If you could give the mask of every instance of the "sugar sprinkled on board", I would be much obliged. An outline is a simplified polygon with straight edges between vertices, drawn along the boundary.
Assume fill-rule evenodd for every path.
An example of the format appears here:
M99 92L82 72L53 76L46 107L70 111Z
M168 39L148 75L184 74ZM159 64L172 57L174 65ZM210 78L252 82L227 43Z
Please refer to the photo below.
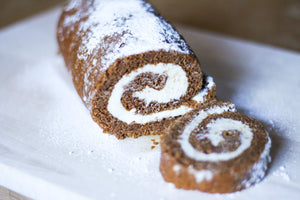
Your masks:
M278 176L282 177L282 179L286 181L290 181L291 180L289 175L288 174L286 170L286 167L284 166L280 166L277 171L274 172L275 177L276 176Z
M259 161L256 163L254 165L251 170L251 174L250 178L242 182L242 185L246 188L247 188L256 183L260 182L264 178L267 168L268 164L271 162L271 158L269 154L271 146L271 141L269 137L268 138L268 142L266 143L264 151L261 153Z

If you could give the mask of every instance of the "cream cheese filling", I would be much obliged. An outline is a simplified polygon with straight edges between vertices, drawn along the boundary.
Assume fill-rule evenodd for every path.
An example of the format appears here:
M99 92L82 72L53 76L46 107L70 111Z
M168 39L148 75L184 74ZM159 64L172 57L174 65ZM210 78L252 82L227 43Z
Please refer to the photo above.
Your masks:
M178 99L186 93L188 86L188 80L185 71L179 65L159 63L156 65L148 64L136 70L131 72L120 79L115 86L108 101L107 109L115 118L128 124L133 123L144 124L150 122L159 121L165 118L180 116L192 110L193 109L186 106L181 106L177 108L171 110L167 110L155 113L152 113L147 115L137 114L135 108L129 111L124 108L121 101L121 98L125 90L124 88L139 75L143 73L151 72L152 73L163 74L167 76L167 80L164 88L160 90L156 90L147 86L141 91L133 93L133 96L143 100L148 104L151 102L165 103L170 101L174 99ZM211 76L206 78L208 83L206 87L198 92L192 99L199 103L203 103L210 89L215 85Z
M193 100L197 102L204 102L206 100L206 96L213 87L216 86L214 80L213 82L213 78L211 76L207 76L206 79L207 85L201 90L200 90L198 94L191 98Z
M192 110L192 109L186 106L181 106L175 109L171 110L167 110L159 112L146 115L137 114L135 108L129 111L124 108L121 101L121 98L125 90L124 88L139 75L143 73L152 72L150 73L164 74L168 77L164 88L160 90L156 90L147 86L142 91L136 92L132 96L137 97L143 100L148 104L152 101L160 103L165 103L170 101L174 99L178 99L182 96L187 92L188 84L188 80L185 72L180 65L169 64L159 63L157 65L149 64L137 69L136 71L133 71L128 74L123 76L114 87L108 102L107 108L110 113L115 117L120 120L128 124L135 122L136 123L143 124L155 121L159 121L165 118L174 117L182 115Z
M143 99L147 105L151 102L155 101L159 103L165 103L169 102L174 99L178 99L186 93L188 86L188 79L186 75L186 73L179 65L159 63L155 66L151 65L146 65L146 66L142 68L141 67L139 72L142 73L146 71L152 72L153 73L166 74L167 76L167 80L165 85L163 89L159 90L154 89L147 86L141 91L136 92L132 95L135 97L138 97L139 99Z
M199 111L198 115L186 126L182 134L177 141L180 143L181 147L187 156L198 161L224 161L229 160L236 157L246 150L246 149L250 147L253 136L251 129L248 125L244 124L240 121L231 119L224 118L215 120L211 122L207 126L209 133L202 137L208 138L214 146L216 146L225 139L222 136L222 131L227 130L238 130L241 132L240 136L241 144L236 150L231 152L215 153L206 154L202 152L196 150L189 141L190 134L198 125L202 121L210 114L220 114L226 111L235 111L230 108L226 106L220 107L216 106L206 111Z

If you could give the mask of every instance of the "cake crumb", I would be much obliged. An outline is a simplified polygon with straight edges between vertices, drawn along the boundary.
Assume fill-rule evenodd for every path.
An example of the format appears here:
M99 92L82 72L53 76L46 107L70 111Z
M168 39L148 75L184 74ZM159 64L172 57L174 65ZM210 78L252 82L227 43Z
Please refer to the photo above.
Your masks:
M160 144L159 143L159 141L158 143L155 139L151 139L151 140L154 146L155 144L155 146Z

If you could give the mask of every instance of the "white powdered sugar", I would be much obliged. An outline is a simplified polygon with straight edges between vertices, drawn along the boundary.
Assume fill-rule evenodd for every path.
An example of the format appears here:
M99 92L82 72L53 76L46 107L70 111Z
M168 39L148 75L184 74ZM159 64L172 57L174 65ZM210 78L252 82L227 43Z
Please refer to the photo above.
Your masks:
M213 177L213 172L209 170L198 170L194 169L194 167L190 165L188 168L188 172L194 176L195 178L197 183L200 183L204 181L205 180L210 181Z
M289 173L288 173L285 165L281 166L273 173L273 174L278 177L279 177L283 180L287 182L291 181L291 177L289 175Z
M174 30L173 27L160 18L153 13L154 11L150 4L140 0L129 0L125 1L121 0L95 0L92 7L89 10L89 15L87 20L80 24L80 31L88 32L87 37L83 37L82 44L80 47L80 51L85 53L77 55L85 59L96 49L103 48L101 45L102 41L107 37L113 37L117 35L122 35L121 40L112 45L106 47L110 49L105 56L101 59L101 66L105 69L111 65L116 59L153 50L160 50L162 49L168 51L172 50L181 52L182 53L190 53L186 44L180 37L177 31Z
M266 145L265 146L264 150L260 156L260 158L258 162L254 164L254 165L251 170L251 177L248 179L243 181L241 184L242 185L246 188L250 187L252 185L261 181L264 177L267 169L268 163L272 162L271 161L271 158L269 154L271 146L271 140L268 136L268 141Z
M89 78L91 74L94 69L94 68L90 67L92 68L87 68L86 72L84 74L84 82L83 80L84 85L83 90L83 98L82 98L84 102L85 102L88 107L89 111L91 111L91 106L90 102L92 98L93 98L96 93L95 91L90 89L90 88L94 88L90 85L92 85L92 83L89 79Z
M79 23L79 29L77 33L81 39L81 43L77 55L78 59L88 60L92 59L94 66L90 66L91 70L86 70L84 77L85 83L83 90L84 101L89 104L94 95L88 88L93 88L94 82L89 81L91 73L91 71L100 70L104 71L113 63L118 59L133 55L157 50L174 51L181 53L187 54L191 53L188 46L177 31L167 22L161 17L157 13L148 2L140 0L94 0L96 1L84 2L85 6L88 6L87 10L81 8L76 12L71 12L64 17L63 25L70 30L74 30L75 23ZM69 11L75 8L82 6L82 1L72 0L64 10ZM99 58L98 52L106 52ZM82 19L86 17L86 21Z
M212 88L216 86L215 82L214 82L212 77L211 76L207 76L206 78L206 82L207 84L203 90L204 91L200 92L191 99L198 102L204 102L207 94L208 94L211 89L212 91ZM204 95L205 93L206 95Z
M175 173L178 174L181 168L181 166L179 165L174 165L173 168L172 168Z

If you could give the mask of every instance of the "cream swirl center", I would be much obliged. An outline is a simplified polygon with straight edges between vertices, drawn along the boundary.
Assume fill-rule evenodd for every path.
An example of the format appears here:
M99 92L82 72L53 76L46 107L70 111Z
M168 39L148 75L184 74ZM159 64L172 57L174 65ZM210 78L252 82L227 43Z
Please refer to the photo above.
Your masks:
M123 76L117 83L114 87L108 102L107 108L110 113L115 117L120 120L129 124L133 122L137 123L142 124L155 121L159 121L165 118L174 117L182 115L190 111L192 109L186 106L181 106L175 109L162 111L161 112L153 113L147 115L143 115L136 113L136 108L129 111L125 109L121 102L121 98L125 90L124 88L134 80L140 74L149 72L151 73L164 74L168 77L164 88L160 90L156 90L147 86L141 91L133 93L133 96L143 100L144 100L147 105L151 102L165 103L175 99L178 99L182 96L187 92L188 84L188 79L186 73L181 66L172 64L159 63L155 65L148 64L128 74Z
M240 121L232 119L224 118L220 118L210 122L207 126L208 132L204 137L208 138L214 146L216 146L225 139L222 136L222 132L230 130L236 130L240 131L240 137L241 143L239 147L235 150L230 152L212 153L207 154L199 151L195 149L189 141L190 136L192 132L198 125L200 123L210 114L220 114L226 111L233 111L235 110L227 106L217 107L218 106L211 108L206 111L199 111L198 115L186 126L179 138L178 141L180 143L181 147L187 156L198 161L224 161L232 159L236 157L246 150L246 149L250 147L253 136L252 130L248 125L244 124Z
M186 73L179 65L159 63L154 67L153 65L147 65L143 68L140 68L137 73L140 71L142 71L146 70L147 72L158 73L162 73L167 75L167 80L165 85L163 89L159 90L154 89L148 86L147 86L141 91L140 91L133 93L133 96L144 100L147 105L150 103L155 101L159 103L165 103L169 102L174 99L178 99L186 93L188 86L188 80L186 74ZM134 74L135 76L138 74Z

